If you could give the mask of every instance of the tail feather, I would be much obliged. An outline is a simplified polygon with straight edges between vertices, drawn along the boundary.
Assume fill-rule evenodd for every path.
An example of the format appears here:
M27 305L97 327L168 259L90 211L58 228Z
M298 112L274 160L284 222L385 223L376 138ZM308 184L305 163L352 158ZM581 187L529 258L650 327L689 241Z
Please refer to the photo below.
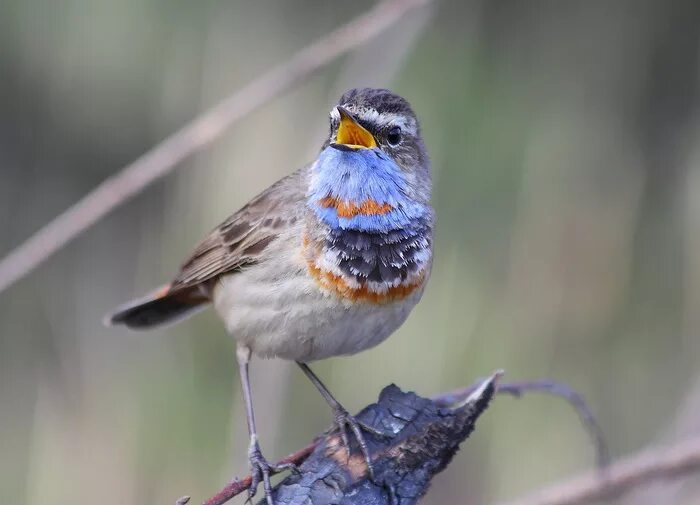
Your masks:
M132 329L146 329L162 325L175 323L191 315L205 306L209 301L197 287L171 292L170 286L166 285L145 297L129 302L104 318L104 323L109 326L114 325L124 325Z

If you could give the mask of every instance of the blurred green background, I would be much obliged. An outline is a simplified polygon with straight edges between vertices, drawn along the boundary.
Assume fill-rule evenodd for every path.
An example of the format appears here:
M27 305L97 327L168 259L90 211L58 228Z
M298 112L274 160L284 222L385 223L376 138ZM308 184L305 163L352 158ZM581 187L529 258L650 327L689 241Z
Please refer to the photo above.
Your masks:
M359 355L320 362L314 369L352 412L373 401L382 387L391 382L427 395L465 385L497 368L506 368L508 380L550 377L571 384L589 399L617 456L700 430L700 140L699 91L700 4L696 1L435 1L433 11L417 10L367 46L343 58L235 126L223 139L114 213L0 297L0 493L5 504L169 504L185 493L199 503L235 475L245 475L247 439L232 342L210 310L175 327L144 334L101 327L101 316L116 305L168 280L199 238L267 185L313 158L326 132L328 110L343 90L356 85L386 85L408 98L418 113L433 161L437 215L436 260L430 287L407 323L382 346ZM0 256L100 182L197 114L312 40L371 7L373 2L181 0L5 0L0 7ZM511 498L591 466L593 450L575 415L563 402L537 395L518 400L499 398L450 467L436 479L425 504L485 504ZM275 360L254 362L253 379L263 450L273 460L303 445L330 423L330 411L309 382L290 364ZM623 503L697 503L698 477L690 484L646 490Z

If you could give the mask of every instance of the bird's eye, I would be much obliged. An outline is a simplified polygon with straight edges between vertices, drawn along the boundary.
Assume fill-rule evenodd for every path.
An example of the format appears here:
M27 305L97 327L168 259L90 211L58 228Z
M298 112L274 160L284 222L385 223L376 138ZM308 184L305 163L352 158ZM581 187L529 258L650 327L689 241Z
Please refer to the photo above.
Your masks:
M389 131L387 135L387 141L390 145L394 146L398 145L401 141L402 137L401 132L401 128L398 126L393 126Z

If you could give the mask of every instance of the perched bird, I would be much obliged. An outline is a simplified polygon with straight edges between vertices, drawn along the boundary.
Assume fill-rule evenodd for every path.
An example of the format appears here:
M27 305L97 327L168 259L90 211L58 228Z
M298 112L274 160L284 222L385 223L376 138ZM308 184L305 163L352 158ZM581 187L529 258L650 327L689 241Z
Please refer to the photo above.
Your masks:
M145 329L177 321L212 303L230 335L237 341L237 357L247 413L250 442L248 454L254 480L251 493L262 479L268 503L272 504L270 475L283 469L269 463L262 455L257 436L248 372L251 355L295 360L333 409L335 424L348 451L348 429L354 434L372 476L372 463L362 431L373 431L355 420L332 395L308 366L309 362L333 356L353 354L379 344L403 323L422 295L430 274L432 261L434 212L430 205L431 169L417 118L406 100L387 90L366 88L347 91L330 113L330 131L315 162L274 183L214 230L195 250L173 281L150 295L130 303L107 317L108 324L122 324L133 329Z

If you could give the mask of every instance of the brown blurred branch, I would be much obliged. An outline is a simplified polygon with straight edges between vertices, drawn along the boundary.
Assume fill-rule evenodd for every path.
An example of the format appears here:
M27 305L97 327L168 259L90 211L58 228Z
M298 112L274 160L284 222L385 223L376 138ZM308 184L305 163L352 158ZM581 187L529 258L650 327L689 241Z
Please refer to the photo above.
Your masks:
M232 125L334 60L378 35L393 25L412 9L428 4L433 0L383 0L369 11L310 44L285 62L275 66L174 133L102 183L68 209L54 218L0 261L0 293L29 273L81 233L97 222L112 210L140 192L153 182L171 172L178 163L215 141Z
M692 472L700 471L700 436L663 448L651 449L618 461L601 471L592 472L543 490L529 497L513 501L502 505L580 505L622 494L636 487L646 485L653 481L679 478Z

